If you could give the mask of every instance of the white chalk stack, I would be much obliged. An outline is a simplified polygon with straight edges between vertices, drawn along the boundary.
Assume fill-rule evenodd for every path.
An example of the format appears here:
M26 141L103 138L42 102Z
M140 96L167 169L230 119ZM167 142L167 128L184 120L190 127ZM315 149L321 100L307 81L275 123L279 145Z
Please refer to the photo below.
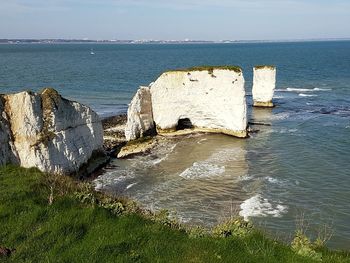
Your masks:
M254 75L253 82L253 87L252 91L253 99L253 105L256 107L275 107L272 101L274 93L276 82L276 68L273 66L262 65L264 66L255 66L253 70Z

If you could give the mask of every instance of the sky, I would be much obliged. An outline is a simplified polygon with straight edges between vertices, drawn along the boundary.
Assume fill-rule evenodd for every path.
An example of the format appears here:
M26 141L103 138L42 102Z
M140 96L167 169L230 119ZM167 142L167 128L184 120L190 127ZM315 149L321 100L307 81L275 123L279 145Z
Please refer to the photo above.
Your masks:
M273 40L335 38L350 38L350 0L204 0L0 0L0 38L26 38L109 39L174 40Z

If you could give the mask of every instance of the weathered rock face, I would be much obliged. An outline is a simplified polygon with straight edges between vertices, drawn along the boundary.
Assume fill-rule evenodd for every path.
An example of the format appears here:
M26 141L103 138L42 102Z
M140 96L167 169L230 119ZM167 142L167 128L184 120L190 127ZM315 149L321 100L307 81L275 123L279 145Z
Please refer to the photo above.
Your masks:
M274 93L276 82L276 68L273 66L256 66L253 70L254 75L253 82L253 87L252 91L254 106L259 107L274 107L272 100Z
M125 135L127 140L134 140L138 138L143 137L153 132L155 127L154 126L152 110L152 105L150 89L149 87L140 87L130 104L128 109L127 124L125 131Z
M247 118L246 107L246 103L243 74L240 68L234 67L216 68L195 68L163 73L151 86L151 92L153 115L154 122L156 123L158 133L164 133L174 131L183 123L192 126L194 131L198 131L222 133L239 137L246 137Z
M97 114L87 107L76 102L69 101L63 98L54 89L46 89L40 94L29 92L24 92L2 96L5 106L1 112L8 117L0 120L1 125L10 128L8 144L0 144L2 149L4 145L8 148L12 149L13 155L0 156L0 163L14 163L17 156L19 165L26 167L36 167L45 172L54 173L72 173L77 172L82 165L87 163L94 153L101 152L102 154L103 136L102 125Z
M12 138L11 130L9 124L8 117L5 111L5 102L4 98L0 95L0 165L3 165L9 163L19 164L19 161Z

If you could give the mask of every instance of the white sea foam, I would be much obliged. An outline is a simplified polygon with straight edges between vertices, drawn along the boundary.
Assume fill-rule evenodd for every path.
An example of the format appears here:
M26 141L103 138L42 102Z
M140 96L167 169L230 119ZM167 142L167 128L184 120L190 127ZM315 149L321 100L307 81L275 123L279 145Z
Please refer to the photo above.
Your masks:
M282 120L286 119L290 117L290 113L286 112L281 112L283 113L279 113L272 115L271 115L270 119L273 120Z
M229 148L223 149L219 151L212 154L207 160L209 162L213 163L224 164L229 161L233 161L237 160L241 158L245 155L245 151L242 148L238 147L232 147L234 148Z
M186 169L181 173L179 175L184 178L189 179L206 178L219 176L225 173L225 165L229 162L233 162L241 160L245 158L245 152L242 148L238 147L234 147L232 148L226 148L214 153L208 158L206 160L192 163L192 166Z
M263 179L265 180L269 183L272 184L281 185L279 186L284 186L288 185L288 181L283 179L273 178L275 177L272 177L268 176Z
M333 89L327 88L286 88L285 92L286 91L291 92L298 92L296 93L302 92L306 92L323 91L330 91ZM278 90L281 91L283 90Z
M304 97L315 97L318 95L312 94L308 94L300 93L299 96Z
M134 173L132 170L126 169L128 170L121 170L117 172L119 173L113 172L107 172L96 179L93 182L94 185L96 190L100 190L103 189L104 186L108 185L112 185L114 184L123 182L129 179L131 179L135 177Z
M278 129L273 129L270 131L274 133L287 134L294 133L298 131L299 130L295 128L293 129L282 128Z
M206 162L194 162L192 166L183 171L180 175L182 177L186 179L191 179L206 178L223 174L225 172L225 168L226 167L213 164Z
M167 159L168 155L167 153L164 157L155 159L156 160L149 161L154 165L156 165Z
M245 176L241 176L239 177L240 181L248 181L253 179L254 177L250 175L243 175Z
M266 179L269 183L278 184L279 182L279 180L275 178L268 176L269 177L265 177L265 181Z
M276 217L280 217L288 211L288 207L284 205L279 202L275 203L271 203L268 199L264 198L259 194L256 195L244 201L240 206L241 210L238 214L244 218L244 220L248 221L249 217L265 217L269 216Z
M138 161L133 162L129 165L136 168L140 166L141 163L143 167L151 167L158 164L167 159L172 152L173 152L177 145L177 143L173 144L174 143L165 143L153 149L151 154L146 156L138 156L133 159Z
M203 141L207 141L207 138L204 138L200 140L196 143L198 144L202 144Z
M125 189L126 189L126 190L131 188L132 187L138 183L132 183L128 185L127 185Z
M103 183L98 181L96 181L94 182L95 186L95 190L98 191L103 189Z
M289 91L298 92L310 92L314 90L315 89L300 88L288 88L285 90Z
M288 90L286 89L275 89L276 92L286 92Z
M329 88L315 88L312 90L319 91L330 91L333 89Z
M169 154L173 152L177 145L177 143L176 143L172 145L170 145L167 147L162 147L162 152L161 150L160 154L164 154L164 157L162 157L152 161L152 164L155 165L160 163L165 160L169 157ZM166 149L166 154L165 152Z

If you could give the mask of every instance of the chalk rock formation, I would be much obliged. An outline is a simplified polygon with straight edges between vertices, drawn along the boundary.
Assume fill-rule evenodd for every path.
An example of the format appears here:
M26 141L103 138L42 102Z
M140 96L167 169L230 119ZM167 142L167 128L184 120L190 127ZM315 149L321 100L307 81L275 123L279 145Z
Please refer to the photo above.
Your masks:
M7 114L6 115L5 108L5 101L0 95L0 165L3 165L9 163L19 164L19 160L12 140L12 136L10 127Z
M154 130L154 126L152 110L152 105L150 89L149 87L140 87L130 104L128 110L127 123L125 131L125 135L127 140L134 140L141 137L147 136L148 134L152 134Z
M153 118L159 134L176 131L179 125L187 122L186 126L192 126L192 131L200 131L207 132L222 133L239 137L247 137L246 129L247 125L246 103L243 74L240 68L236 67L200 67L187 69L171 71L163 73L151 86L151 93L153 114Z
M87 107L79 103L67 100L63 98L53 89L46 89L40 94L25 91L20 93L7 95L2 95L2 99L4 107L0 107L0 112L3 117L0 121L1 152L6 154L0 154L0 164L17 162L24 167L36 167L42 171L52 173L72 173L77 172L82 165L87 163L92 156L99 153L102 153L103 137L102 125L97 114ZM3 151L3 147L8 150Z
M274 93L276 82L276 68L273 66L255 66L253 70L254 75L253 82L253 87L252 91L253 99L254 106L259 107L274 107L272 100Z

